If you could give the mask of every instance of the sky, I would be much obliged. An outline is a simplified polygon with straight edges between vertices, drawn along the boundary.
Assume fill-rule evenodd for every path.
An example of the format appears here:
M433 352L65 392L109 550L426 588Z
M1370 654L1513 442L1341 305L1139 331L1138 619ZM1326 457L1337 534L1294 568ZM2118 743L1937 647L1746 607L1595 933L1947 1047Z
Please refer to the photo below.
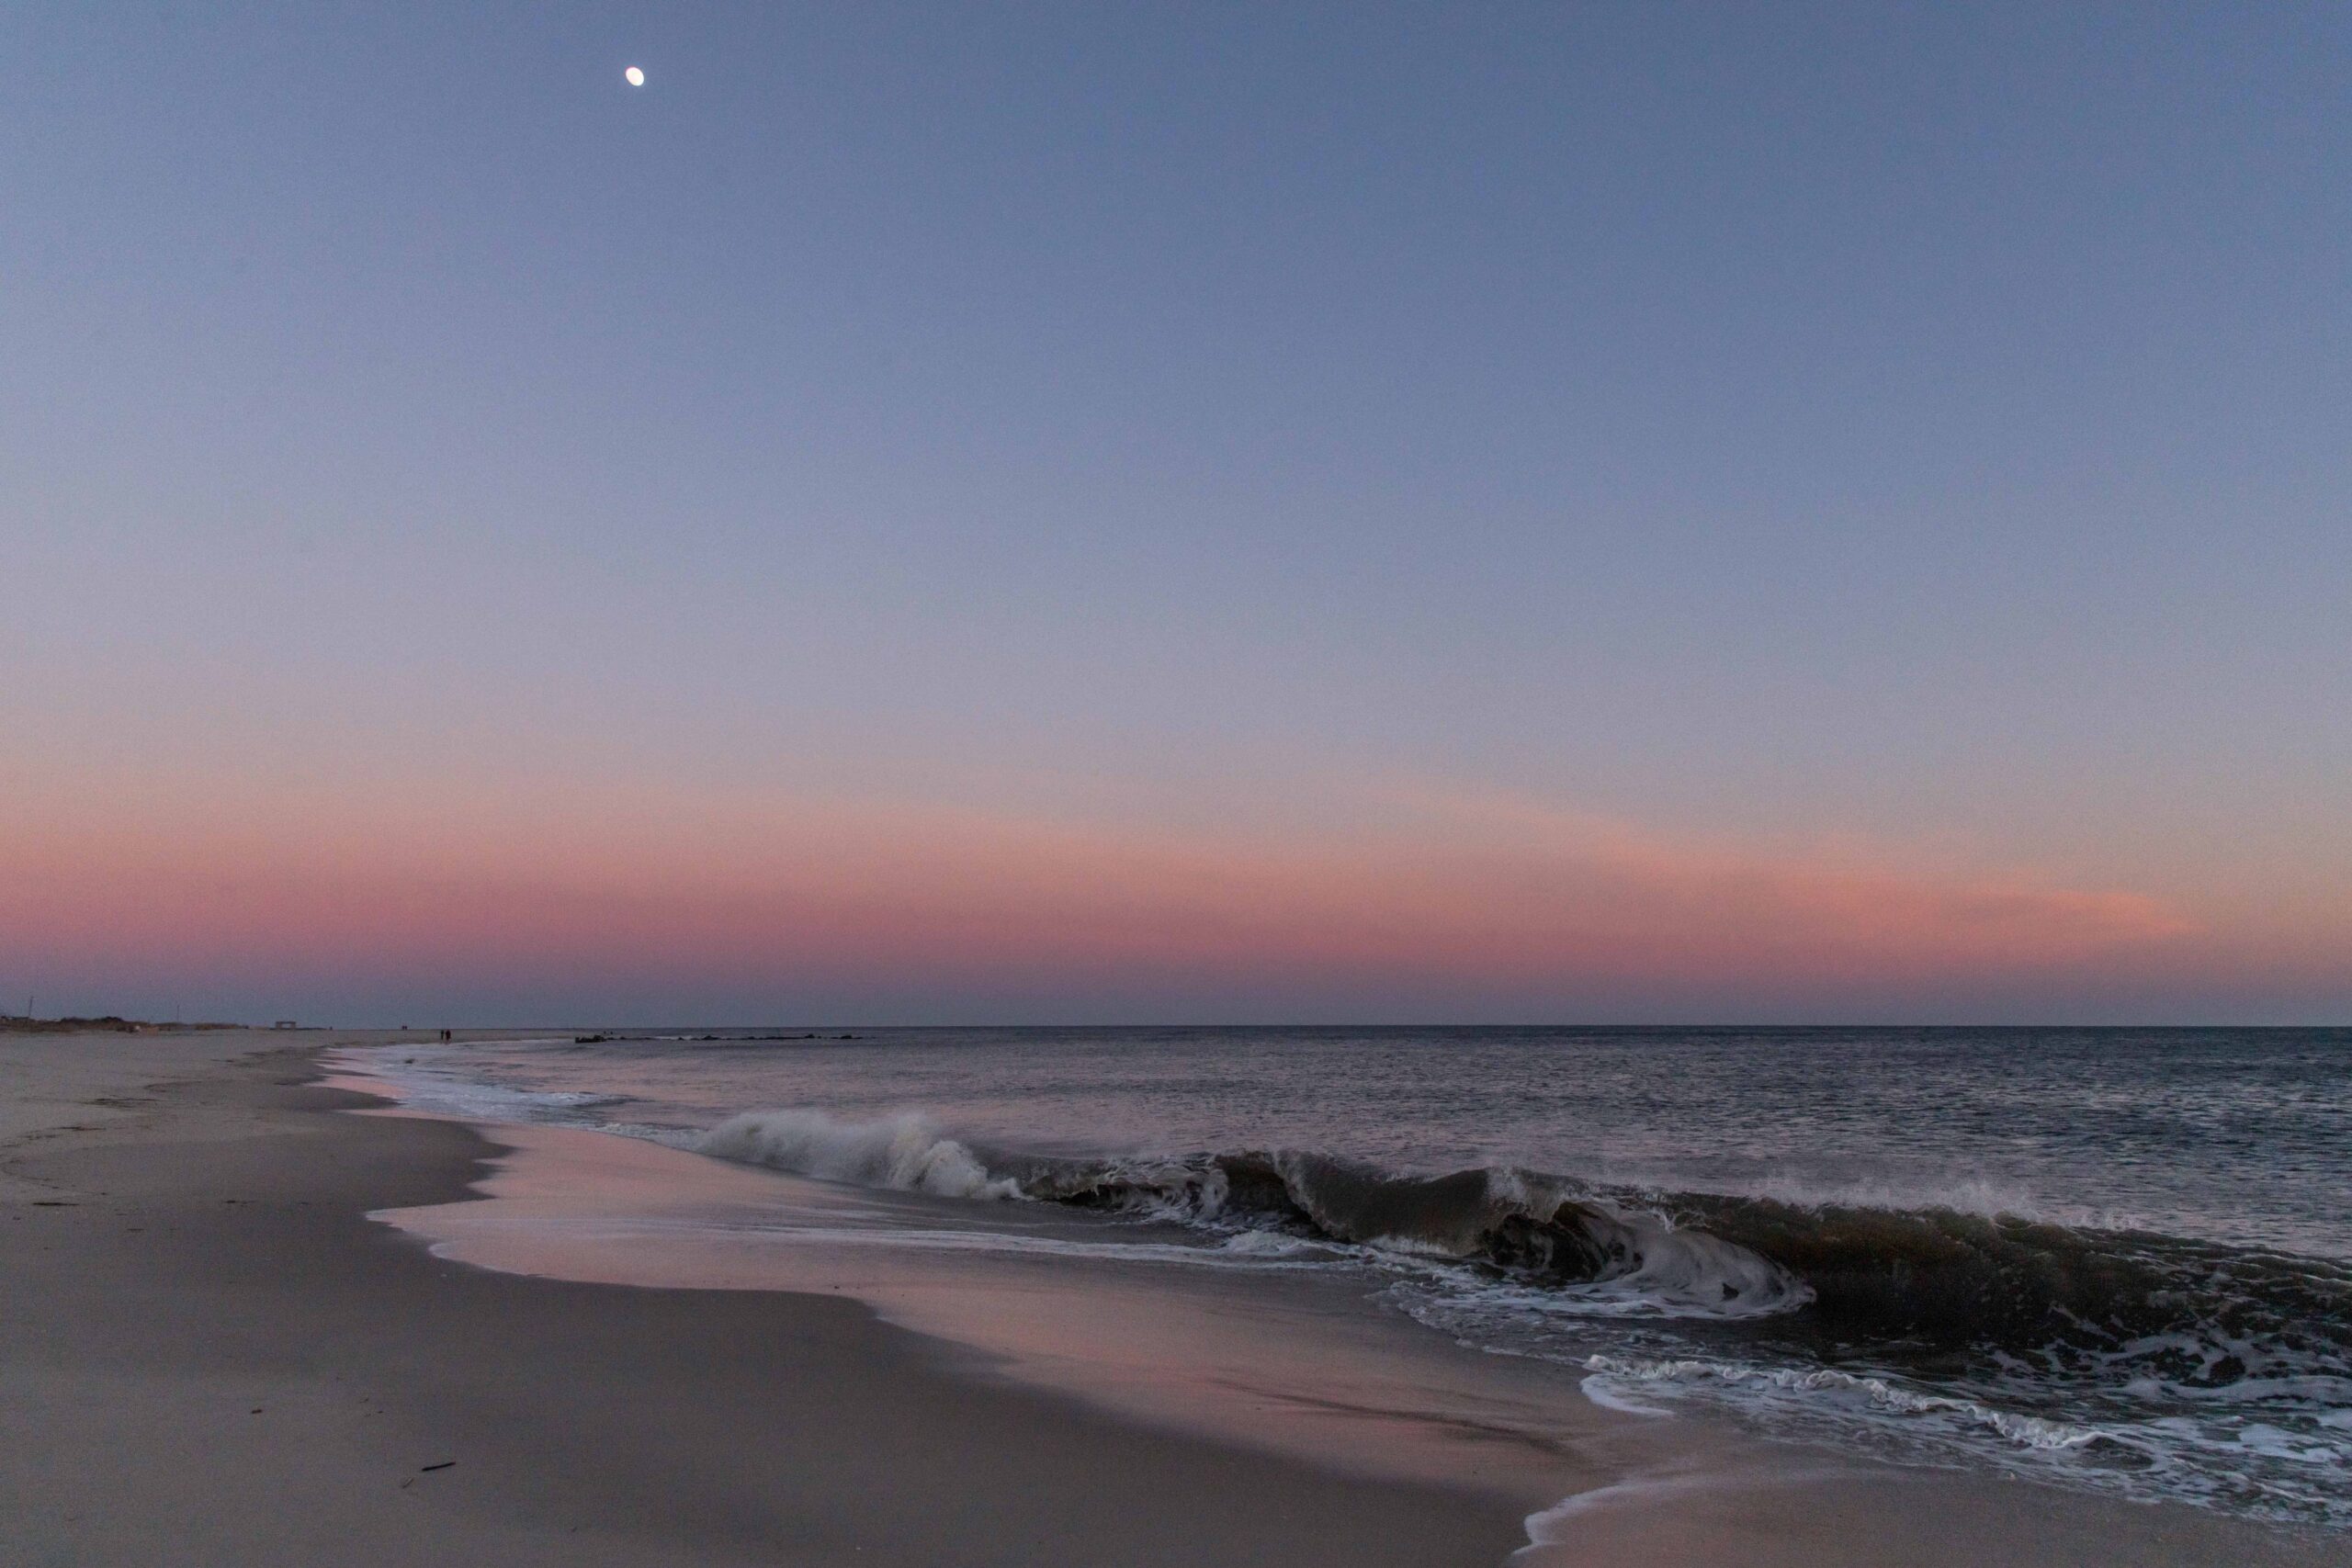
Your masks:
M1007 5L208 6L94 2L0 14L0 1009L373 1023L1141 1021L2352 1022L2352 12L2339 6Z

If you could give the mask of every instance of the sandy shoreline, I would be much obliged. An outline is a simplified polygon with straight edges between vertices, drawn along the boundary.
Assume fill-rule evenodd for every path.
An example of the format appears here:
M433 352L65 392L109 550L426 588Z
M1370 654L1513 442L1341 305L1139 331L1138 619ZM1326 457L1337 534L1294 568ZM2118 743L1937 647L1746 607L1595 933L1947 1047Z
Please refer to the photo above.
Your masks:
M460 1201L490 1145L452 1122L326 1115L360 1100L311 1087L311 1052L264 1038L141 1041L130 1051L85 1038L6 1044L6 1216L0 1224L7 1332L0 1348L0 1558L13 1563L1166 1563L1496 1564L1524 1540L1516 1510L1455 1491L1373 1482L1136 1427L1048 1395L956 1378L914 1337L845 1300L765 1292L649 1290L522 1278L450 1265L363 1215L375 1207Z
M12 1563L318 1563L1502 1564L1528 1541L1525 1495L1342 1465L1159 1426L999 1377L839 1294L579 1282L451 1263L367 1215L474 1203L562 1149L510 1148L450 1121L334 1113L373 1102L317 1084L320 1043L251 1034L0 1041L0 1560ZM1561 1490L1578 1494L1538 1526L1541 1564L2347 1563L2342 1538L1944 1473L1830 1463L1676 1422L1625 1438L1625 1420L1596 1411L1561 1429ZM1651 1443L1664 1465L1627 1472L1625 1440ZM1725 1480L1724 1453L1750 1454L1758 1480Z

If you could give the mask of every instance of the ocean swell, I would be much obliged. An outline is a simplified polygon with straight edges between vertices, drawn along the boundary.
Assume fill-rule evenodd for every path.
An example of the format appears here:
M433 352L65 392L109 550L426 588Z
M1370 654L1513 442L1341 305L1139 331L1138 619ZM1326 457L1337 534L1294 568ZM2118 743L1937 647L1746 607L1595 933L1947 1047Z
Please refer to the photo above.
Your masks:
M2352 1372L2352 1268L2143 1232L2105 1231L1949 1210L1803 1205L1775 1199L1612 1190L1510 1168L1478 1168L1433 1176L1399 1174L1328 1154L1247 1150L1172 1157L1076 1158L982 1147L913 1112L854 1122L806 1109L738 1114L700 1140L702 1153L828 1179L957 1198L1027 1201L1169 1219L1225 1232L1261 1230L1457 1265L1623 1310L1726 1319L1772 1319L1771 1339L1818 1353L1899 1343L1921 1357L1972 1352L2030 1358L2047 1372L2124 1373L2185 1389Z

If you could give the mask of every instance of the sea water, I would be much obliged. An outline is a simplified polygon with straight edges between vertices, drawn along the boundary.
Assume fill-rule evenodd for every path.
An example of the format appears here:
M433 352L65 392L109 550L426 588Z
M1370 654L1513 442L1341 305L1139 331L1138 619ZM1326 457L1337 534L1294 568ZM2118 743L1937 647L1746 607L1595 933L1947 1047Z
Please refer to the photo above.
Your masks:
M1188 1263L1250 1273L1275 1258L1357 1280L1366 1298L1465 1347L1575 1371L1594 1400L1623 1409L1721 1411L1758 1430L1898 1461L1984 1467L2097 1490L2340 1527L2352 1526L2352 1030L1270 1029L602 1031L370 1052L368 1066L420 1108L475 1119L591 1126L847 1186L930 1194L956 1217L938 1246L1014 1245L1012 1218L1046 1207L1083 1220L1055 1245L1118 1258L1174 1226L1201 1242Z

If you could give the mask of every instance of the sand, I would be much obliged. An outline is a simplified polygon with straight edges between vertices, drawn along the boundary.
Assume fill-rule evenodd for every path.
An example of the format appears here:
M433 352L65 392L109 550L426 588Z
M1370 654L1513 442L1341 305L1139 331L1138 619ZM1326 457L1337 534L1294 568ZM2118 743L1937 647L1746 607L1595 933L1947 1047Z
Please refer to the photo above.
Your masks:
M1125 1424L1065 1399L955 1376L926 1341L841 1298L767 1292L653 1290L520 1278L446 1262L363 1215L373 1207L458 1200L489 1145L463 1126L430 1121L330 1115L358 1098L310 1087L309 1054L263 1037L27 1039L0 1044L6 1195L0 1208L0 1561L14 1564L1496 1564L1524 1539L1516 1509L1465 1493L1376 1482Z
M517 1274L439 1258L369 1212L473 1204L476 1181L521 1180L515 1162L552 1156L446 1121L344 1113L371 1100L318 1085L317 1036L85 1036L0 1040L0 1564L1503 1564L1528 1541L1524 1487L1442 1483L1409 1467L1382 1474L1335 1442L1324 1455L1268 1420L1267 1443L1232 1440L1005 1376L942 1338L891 1325L846 1294L594 1282ZM1520 1564L1631 1564L2352 1563L2352 1543L2333 1534L2266 1529L2182 1507L2143 1507L1963 1475L1861 1466L1688 1423L1644 1423L1594 1410L1564 1427L1556 1442L1561 1505Z

